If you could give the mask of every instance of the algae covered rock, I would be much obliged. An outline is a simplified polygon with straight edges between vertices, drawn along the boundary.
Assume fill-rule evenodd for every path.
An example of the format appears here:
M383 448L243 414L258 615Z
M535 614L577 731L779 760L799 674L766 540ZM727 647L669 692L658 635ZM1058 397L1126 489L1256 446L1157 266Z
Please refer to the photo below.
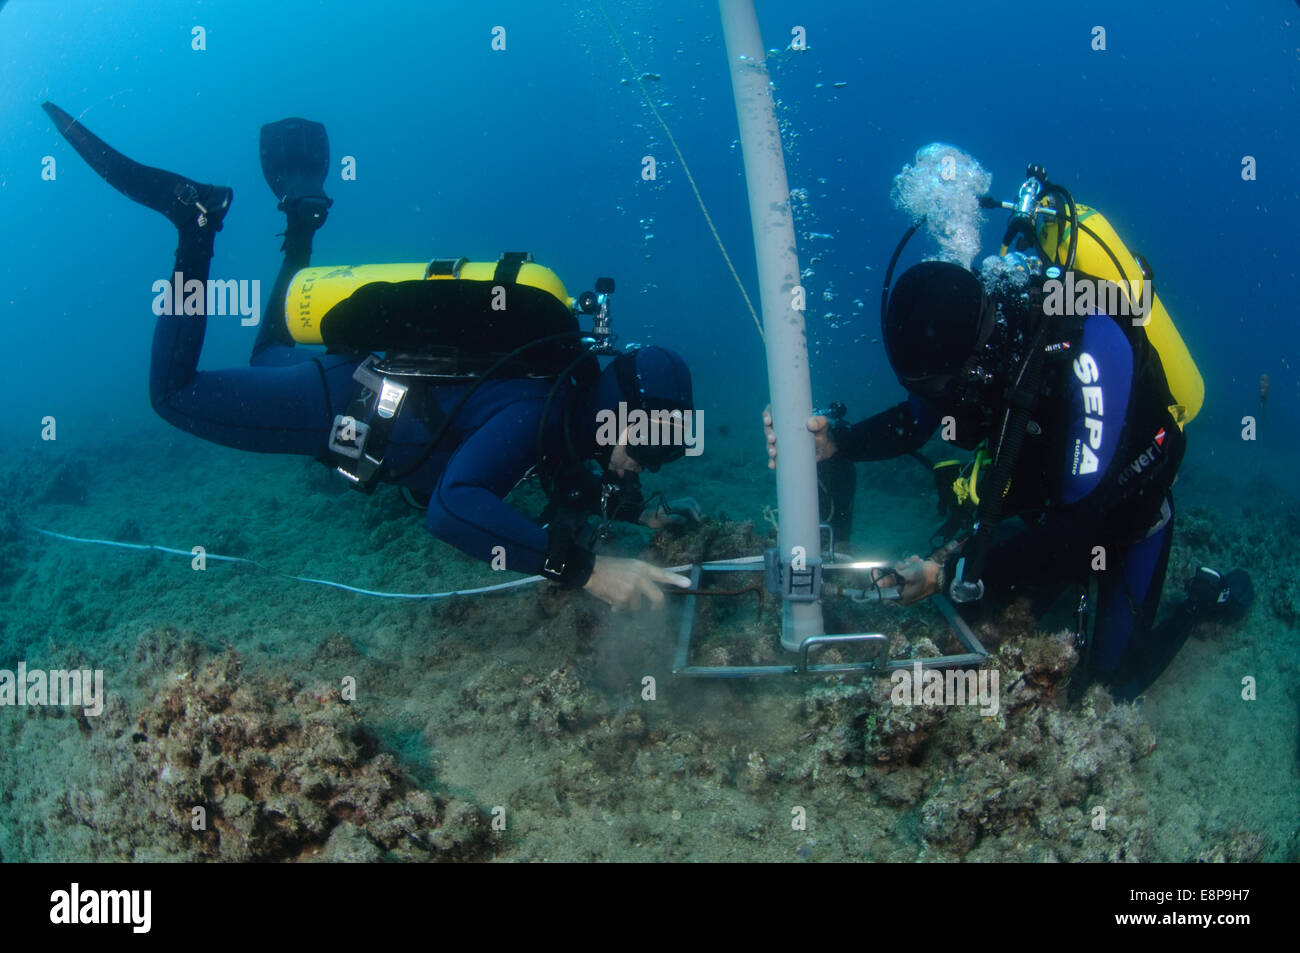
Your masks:
M459 860L486 857L497 844L482 813L473 805L415 788L396 762L363 727L355 711L324 685L304 688L287 679L249 676L237 654L230 650L192 670L169 673L131 729L101 740L101 755L114 760L126 797L107 803L75 791L69 795L68 813L106 836L120 853L137 843L154 859L265 861L308 859L359 860Z

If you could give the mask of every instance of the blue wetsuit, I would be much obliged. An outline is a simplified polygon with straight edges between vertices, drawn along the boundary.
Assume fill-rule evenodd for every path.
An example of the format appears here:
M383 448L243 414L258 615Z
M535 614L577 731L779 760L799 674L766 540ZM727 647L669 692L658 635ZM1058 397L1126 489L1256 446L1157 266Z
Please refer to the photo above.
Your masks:
M1097 573L1098 605L1090 655L1091 673L1106 681L1132 681L1128 668L1148 668L1153 647L1147 643L1162 589L1173 524L1171 485L1184 449L1184 437L1168 413L1163 374L1153 353L1139 354L1115 319L1099 314L1085 320L1066 358L1049 366L1035 417L1039 432L1028 434L1014 473L1003 512L1018 515L1024 523L1017 531L1008 525L990 549L982 577L989 595L1005 597L1023 586L1058 591L1066 584L1086 582L1095 559L1094 547L1104 547L1106 571ZM836 434L837 454L849 460L878 460L919 450L940 426L937 414L914 394L905 402ZM956 555L946 569L952 579Z
M594 408L618 397L597 392L609 382L599 381L582 394L566 383L553 399L542 442L548 456L541 469L549 469L566 504L548 530L504 503L504 498L538 461L538 426L552 383L540 380L506 379L485 381L459 412L434 455L397 483L427 496L426 525L432 534L480 560L491 561L496 546L504 547L505 568L526 573L539 573L558 547L577 561L559 582L577 586L586 582L594 556L575 539L576 511L589 512L601 495L602 478L569 457L570 445L581 460L597 457L593 428L572 428L566 438L565 402L577 403L570 420L595 420ZM157 319L152 352L150 391L153 408L170 423L200 438L240 450L304 455L332 465L328 444L335 416L344 413L356 385L351 376L364 355L345 355L293 347L283 323L283 306L290 277L309 262L310 240L288 248L247 368L197 371L207 318L200 315L163 315ZM430 386L408 402L392 429L384 465L399 473L416 461L433 437L425 421L446 416L470 384ZM187 279L206 281L212 248L210 236L206 242L181 242L174 268ZM606 512L610 517L635 522L641 516L642 502L637 478L633 475L616 485Z

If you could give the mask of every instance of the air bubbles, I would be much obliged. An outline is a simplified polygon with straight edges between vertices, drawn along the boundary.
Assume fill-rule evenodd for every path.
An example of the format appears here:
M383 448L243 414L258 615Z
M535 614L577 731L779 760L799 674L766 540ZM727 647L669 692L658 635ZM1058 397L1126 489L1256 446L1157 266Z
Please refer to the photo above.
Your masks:
M1025 253L1014 251L1005 256L987 256L981 264L980 277L986 291L994 296L1009 296L1020 292L1027 288L1030 280L1031 263Z
M983 218L977 198L987 193L991 184L991 177L973 157L956 147L942 143L932 143L917 150L914 165L906 165L894 179L891 197L895 205L909 214L914 223L925 219L927 231L939 246L939 253L932 257L969 267L979 250L979 228Z

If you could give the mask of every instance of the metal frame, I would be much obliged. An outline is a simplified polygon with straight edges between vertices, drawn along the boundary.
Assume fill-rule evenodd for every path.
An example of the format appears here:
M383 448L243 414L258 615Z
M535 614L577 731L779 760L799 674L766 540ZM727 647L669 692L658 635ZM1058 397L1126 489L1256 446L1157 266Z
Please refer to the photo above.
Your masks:
M968 653L901 660L888 660L889 638L883 634L867 633L812 636L802 642L795 663L787 665L728 666L690 665L697 596L688 594L684 599L683 614L673 662L673 675L703 678L746 678L770 676L840 674L857 672L884 674L900 669L911 670L919 663L924 668L957 668L977 665L990 655L944 595L933 596L939 610L960 641L969 649ZM809 658L814 649L837 644L865 645L872 649L871 658L858 662L830 664L811 664ZM698 589L705 572L740 572L763 573L763 564L706 564L693 565L690 570L691 588ZM838 564L827 562L822 567L825 572L847 571L860 572L874 564ZM783 612L788 612L790 604L783 601Z

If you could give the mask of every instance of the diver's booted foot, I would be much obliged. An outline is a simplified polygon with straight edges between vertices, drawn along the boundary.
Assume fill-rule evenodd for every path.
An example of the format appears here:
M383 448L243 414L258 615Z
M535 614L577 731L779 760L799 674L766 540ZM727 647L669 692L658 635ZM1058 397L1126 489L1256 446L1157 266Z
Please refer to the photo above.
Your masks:
M1200 611L1210 613L1215 617L1232 621L1243 617L1249 609L1254 599L1253 586L1248 574L1243 569L1236 569L1225 576L1208 567L1200 567L1187 586L1189 602Z
M318 196L303 196L291 199L286 199L280 202L278 208L286 214L287 232L313 232L318 229L325 223L332 200L322 194Z
M182 184L177 184L175 192L175 200L165 214L181 231L191 227L205 231L216 232L221 230L224 218L233 199L233 190L228 187L198 184L187 180Z
M1227 597L1222 603L1224 617L1231 621L1235 621L1245 616L1254 600L1254 592L1253 585L1247 572L1242 569L1237 569L1230 572L1223 578L1227 592Z
M115 189L138 203L162 213L183 232L196 229L201 233L214 233L221 230L224 217L233 198L233 191L227 187L202 184L168 171L143 165L116 151L54 103L46 102L42 106L58 130L89 165Z
M286 230L281 234L284 239L281 248L288 260L301 262L300 267L305 267L311 256L314 234L325 222L332 200L323 196L305 196L282 201L278 206L286 215Z

